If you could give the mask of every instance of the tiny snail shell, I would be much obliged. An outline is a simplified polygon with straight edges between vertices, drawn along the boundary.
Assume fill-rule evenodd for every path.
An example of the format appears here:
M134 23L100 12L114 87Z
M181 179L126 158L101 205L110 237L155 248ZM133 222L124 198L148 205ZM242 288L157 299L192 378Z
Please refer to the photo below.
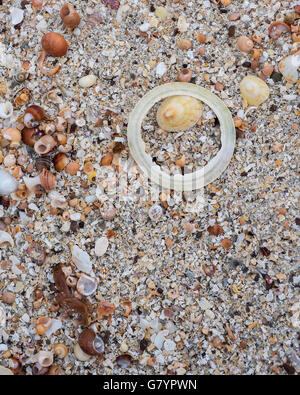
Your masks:
M132 361L132 357L128 354L125 354L118 356L116 359L117 364L122 368L127 368L131 365Z
M98 336L96 334L92 329L84 329L79 336L78 341L78 343L80 347L85 353L89 355L94 356L101 354L104 350L104 343L102 339Z
M77 283L77 291L82 295L87 296L91 295L96 291L97 287L97 280L85 274L82 274L79 279Z
M46 332L48 331L51 326L52 322L52 319L49 317L39 317L36 323L36 330L37 334L41 336L45 336Z
M76 358L80 361L84 362L88 361L91 357L91 356L87 354L83 351L78 343L77 343L74 348L74 354Z
M240 84L240 90L243 98L246 105L254 106L258 106L269 98L270 90L267 84L261 79L255 76L247 76L243 78Z
M45 169L43 169L39 176L41 185L46 190L44 191L49 192L50 190L55 188L55 177L52 173Z
M7 171L0 169L0 196L5 196L11 194L11 193L16 191L18 187L18 183L13 176L10 175Z
M63 344L55 344L54 347L54 352L59 358L63 358L64 359L68 355L68 351L67 347Z
M74 288L75 288L77 283L77 279L73 276L70 275L66 277L66 283L69 287Z
M46 254L45 250L40 243L36 242L32 242L28 247L26 251L33 263L37 264L38 266L42 266L46 259Z
M16 82L21 83L25 81L27 77L27 74L24 72L18 72L16 73L15 73L13 77Z
M24 90L20 91L15 99L15 103L19 106L23 106L24 105L29 101L30 97L30 93L28 89L22 89Z
M296 53L283 58L280 62L278 67L280 72L287 81L294 84L298 81L298 69L300 65L300 50Z
M253 48L254 45L252 40L246 36L242 36L238 38L237 43L239 49L243 52L250 52Z
M67 136L65 134L61 133L56 133L55 136L54 135L56 142L57 140L58 145L65 145L67 142Z
M4 103L0 103L0 117L5 119L10 118L13 114L13 106L10 102L6 102Z
M288 32L290 31L290 27L285 23L282 21L276 21L271 24L268 29L269 36L274 40L278 39L280 37L281 33Z
M74 28L80 24L80 16L72 5L68 3L64 3L66 4L63 4L60 10L60 16L62 19L65 26L72 29L73 28Z
M203 266L203 270L206 275L211 277L212 276L213 276L216 270L216 266L212 264L206 265L208 264L204 264Z
M156 222L160 219L163 214L163 210L161 206L157 204L155 204L150 207L148 214L151 220Z
M45 169L49 170L51 167L52 161L50 156L48 155L45 155L38 157L35 162L36 168L39 172L42 172L44 168Z
M271 63L267 63L263 66L262 71L262 72L265 76L269 76L273 73L274 67Z
M69 175L73 176L76 175L80 168L80 164L74 161L73 161L69 163L68 163L66 167L66 171Z
M11 148L17 147L20 143L21 139L21 132L16 128L7 128L2 130L2 135L3 139L9 142Z
M54 166L56 171L60 172L61 171L66 167L69 161L65 153L58 153L53 159Z
M180 39L182 40L178 40L177 44L180 49L183 50L187 50L192 48L192 41L188 39Z
M32 105L27 108L24 114L24 123L27 128L31 128L38 125L40 121L44 120L46 117L45 111L39 106L35 105Z
M53 363L53 352L49 351L39 351L37 355L37 359L39 364L43 367L50 367Z
M178 75L178 81L183 82L190 82L192 77L192 71L190 69L186 68L185 68L181 70Z
M34 376L37 375L45 375L48 373L49 369L46 367L42 367L38 362L34 364L32 368L32 373Z
M42 155L49 153L56 145L56 141L55 140L52 136L48 135L44 135L44 136L39 139L39 140L35 142L34 149L37 154Z
M198 100L190 96L173 96L165 99L160 106L157 112L157 121L160 128L167 131L184 131L189 129L195 125L202 115L203 107L202 103Z

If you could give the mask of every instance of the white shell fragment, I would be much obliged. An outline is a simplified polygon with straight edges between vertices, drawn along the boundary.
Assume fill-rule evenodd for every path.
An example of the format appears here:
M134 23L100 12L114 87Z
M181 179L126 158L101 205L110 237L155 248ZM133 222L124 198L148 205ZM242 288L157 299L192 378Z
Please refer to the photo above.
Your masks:
M61 320L57 319L51 319L51 323L45 334L48 338L49 337L58 330L62 328L62 324Z
M300 52L295 53L297 54L293 54L286 57L281 60L278 67L280 72L287 81L294 84L298 81L299 76L298 69L300 65Z
M254 106L258 106L268 99L270 92L270 90L267 84L260 78L252 75L247 75L249 76L244 77L240 84L240 91L246 105Z
M83 88L88 88L92 86L96 83L97 79L98 78L94 75L88 75L79 79L79 85Z
M195 84L179 82L164 84L155 88L149 92L139 101L130 115L127 130L128 144L133 157L142 171L154 182L165 188L180 191L190 191L199 189L212 182L227 168L233 154L236 138L236 133L232 117L230 112L224 103L217 96L206 89ZM145 152L145 144L141 135L141 126L145 117L154 104L165 98L175 95L181 95L194 97L206 104L214 111L220 122L221 136L222 147L216 156L203 167L196 171L191 173L170 175L162 171L160 166L153 162L152 157Z
M18 184L14 177L7 172L7 171L0 169L0 197L1 195L4 196L8 195L11 193L16 191L17 190Z
M148 214L151 220L157 222L163 214L163 210L161 206L157 204L155 204L150 207Z
M88 274L91 273L92 269L92 264L91 264L89 255L84 251L80 249L77 245L74 245L72 249L72 260L79 270L83 272Z
M97 287L97 281L96 279L91 277L84 274L83 273L77 282L77 291L82 295L87 296L91 295L96 291Z
M9 102L3 102L5 103L0 103L0 117L4 119L9 118L13 115L13 105Z
M106 237L102 237L98 239L97 240L95 244L95 255L101 257L99 256L103 256L106 253L109 243L107 238Z
M9 11L10 11L11 19L11 23L12 25L16 25L22 22L22 21L24 17L24 11L21 9L15 7L11 7Z
M8 233L4 231L0 231L0 248L4 247L8 244L10 244L12 247L14 244L14 242L12 238L9 233Z
M6 324L6 311L3 305L0 302L0 328L5 328Z
M156 77L160 78L166 73L167 69L167 68L164 62L160 62L155 69Z
M14 375L12 371L10 371L12 370L1 365L0 366L0 375Z
M51 190L48 194L48 198L50 199L51 203L50 203L52 207L56 208L65 209L68 204L65 197L58 192L54 190Z

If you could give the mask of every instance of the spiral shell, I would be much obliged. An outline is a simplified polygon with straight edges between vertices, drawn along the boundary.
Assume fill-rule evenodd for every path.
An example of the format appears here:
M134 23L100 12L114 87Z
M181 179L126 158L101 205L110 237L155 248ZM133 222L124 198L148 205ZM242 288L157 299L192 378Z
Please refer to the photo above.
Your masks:
M68 351L67 347L63 344L55 344L54 347L54 353L60 358L64 358L68 355Z
M282 33L291 31L290 30L290 27L285 23L282 21L275 21L277 22L273 22L269 27L268 32L270 37L275 40L279 38Z
M35 144L34 147L35 152L40 155L46 154L48 153L55 147L56 143L55 139L51 136L49 135L45 135L39 139Z
M39 176L41 185L46 190L44 191L49 192L50 190L55 188L55 178L54 174L45 169L44 168L42 172Z
M9 142L11 148L17 147L20 143L21 139L21 132L16 128L7 128L2 130L2 135L3 139Z
M61 171L66 167L69 161L66 155L67 154L62 153L58 153L53 159L54 166L56 171L60 172Z
M287 81L293 84L297 82L299 77L298 70L298 69L300 65L300 51L297 52L297 53L290 55L286 57L281 60L278 67L280 72Z
M13 77L15 81L19 83L23 83L26 79L27 78L27 74L24 72L19 72L15 73Z
M242 36L238 38L237 43L239 49L243 52L249 52L253 49L254 45L252 40L246 36Z
M80 361L85 362L91 358L91 356L87 354L83 351L78 343L74 346L74 354L76 358Z
M37 158L35 163L36 167L36 169L40 172L44 171L42 170L44 169L49 170L51 167L52 161L50 156L48 155L44 155Z
M27 89L23 89L18 93L16 99L15 97L15 102L18 106L22 106L26 104L29 100L30 98L30 91Z
M36 330L37 334L41 336L45 336L46 332L48 331L51 326L52 322L52 319L49 317L39 317L36 323Z
M31 105L33 106L28 107L25 112L24 115L24 123L27 128L31 128L38 125L38 123L46 118L46 116L45 112L41 107L36 105Z
M89 355L94 356L101 354L104 350L104 343L102 339L98 336L96 334L92 329L86 329L79 335L78 342L78 343L80 347L85 353Z
M240 84L240 90L243 98L246 105L254 106L258 106L268 99L270 92L270 90L266 83L261 79L255 76L247 76L243 78Z
M171 96L173 97L166 98L160 106L157 112L157 121L160 127L161 128L167 131L184 131L194 126L200 118L202 114L203 108L202 103L198 100L192 97L188 96Z

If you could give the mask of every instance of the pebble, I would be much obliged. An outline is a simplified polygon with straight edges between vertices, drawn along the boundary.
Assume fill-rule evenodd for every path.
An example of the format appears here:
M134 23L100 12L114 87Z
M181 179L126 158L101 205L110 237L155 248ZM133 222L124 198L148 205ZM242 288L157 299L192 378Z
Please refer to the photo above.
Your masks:
M94 85L95 84L97 80L97 76L91 74L83 77L79 79L79 85L83 88L88 88Z

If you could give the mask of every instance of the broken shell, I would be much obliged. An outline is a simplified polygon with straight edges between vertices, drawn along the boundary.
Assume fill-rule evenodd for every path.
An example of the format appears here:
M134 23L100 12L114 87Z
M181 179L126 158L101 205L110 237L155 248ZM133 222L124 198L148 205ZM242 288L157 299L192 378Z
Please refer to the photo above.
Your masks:
M0 248L7 246L9 243L12 247L14 244L14 242L12 238L9 233L8 233L4 231L0 231Z
M63 359L68 355L68 351L67 347L63 344L55 344L54 347L54 352L59 358L63 358Z
M98 78L94 75L87 75L79 79L79 83L80 87L84 88L88 88L92 86L96 83L97 79Z
M40 121L44 120L46 117L45 112L41 107L36 105L31 105L33 106L28 107L25 112L24 115L24 123L27 128L32 128L38 125Z
M61 195L61 194L54 190L51 190L48 195L49 200L50 198L51 203L50 203L52 207L57 208L63 209L66 208L68 203L67 202L64 196Z
M67 123L66 119L65 119L62 117L58 116L55 121L55 125L56 131L61 132L65 131L67 127Z
M41 183L39 175L35 177L26 177L26 175L23 179L25 184L28 189L29 190L35 193L39 191L40 191L39 185L40 187L41 185Z
M40 183L45 190L47 192L51 191L50 190L55 188L55 175L45 169L43 169L39 176L40 180Z
M0 103L0 117L6 119L11 117L13 113L13 106L10 102L6 102L4 103Z
M41 336L45 336L47 331L48 331L51 326L52 322L52 319L49 317L41 317L37 319L36 326L35 325L37 334Z
M96 279L91 277L84 274L82 274L77 282L77 291L82 295L87 296L91 295L96 291L97 285L97 281Z
M17 147L19 144L21 140L21 132L16 128L5 128L7 129L3 129L2 134L3 138L9 142L11 148Z
M65 134L61 133L57 133L54 135L55 139L56 140L58 145L65 145L67 142L67 138Z
M184 131L194 126L200 118L202 114L203 107L200 101L192 97L188 96L175 96L165 99L160 106L157 112L157 121L160 127L161 128L167 131Z
M121 355L116 358L116 362L119 366L119 367L123 368L127 368L131 365L132 361L132 357L128 354L125 354Z
M109 243L108 239L106 237L102 237L98 239L97 238L95 245L95 255L101 257L99 256L103 256L106 253Z
M7 171L0 169L0 197L1 195L4 196L8 195L11 193L16 191L18 187L18 183L13 176L10 175Z
M163 214L163 210L161 206L157 204L155 204L150 207L148 214L151 220L157 222Z
M268 31L270 37L275 40L279 38L281 34L281 33L288 32L290 31L290 27L285 23L281 21L278 21L274 22L269 26Z
M0 328L5 328L6 324L6 310L3 304L0 303Z
M247 76L243 78L240 84L240 90L243 98L246 105L254 106L258 106L264 102L269 96L270 92L269 88L265 82L261 79L255 76Z
M253 48L254 45L252 40L246 36L242 36L238 38L237 43L238 48L243 52L250 52Z
M76 358L80 361L84 362L88 361L91 357L91 356L87 354L83 351L78 343L77 343L74 348L74 354Z
M26 251L26 252L29 256L31 258L32 262L38 265L38 266L42 266L46 259L46 254L45 250L41 245L40 243L36 242L32 242L28 247Z
M66 4L63 4L60 10L60 16L62 19L65 26L72 29L73 28L74 28L80 24L80 16L72 5L68 3L64 3Z
M85 353L89 355L94 356L101 354L104 350L104 343L102 339L98 336L96 334L92 329L86 329L79 335L78 342L78 343L80 347Z
M66 167L66 172L71 175L76 175L80 168L80 164L74 161L73 161L69 163L68 163Z
M34 147L35 152L40 155L46 154L52 150L56 145L56 141L55 140L52 136L48 135L45 135L39 139L35 144Z
M18 106L22 106L24 105L29 101L30 97L30 93L28 89L23 89L22 91L17 94L19 95L15 98L15 102Z
M49 351L39 351L37 355L37 359L39 364L43 367L48 367L52 365L53 363L53 352Z
M89 255L84 251L81 249L76 245L75 244L72 248L72 260L73 262L79 270L83 272L88 274L91 273L92 269L92 264L91 264Z
M115 308L114 304L111 303L106 301L103 301L99 303L97 308L97 312L100 319L103 317L105 317L109 316L113 314L115 310Z
M36 169L40 172L42 172L44 168L45 169L49 170L51 166L52 161L51 160L50 156L46 155L44 155L42 156L37 158L35 163L36 167Z
M298 51L298 52L292 55L290 55L286 57L281 60L278 67L280 72L287 81L293 84L297 82L299 77L298 73L298 69L300 65L300 51Z
M14 7L9 8L11 19L11 24L13 25L17 25L23 21L24 15L24 11L21 9Z

